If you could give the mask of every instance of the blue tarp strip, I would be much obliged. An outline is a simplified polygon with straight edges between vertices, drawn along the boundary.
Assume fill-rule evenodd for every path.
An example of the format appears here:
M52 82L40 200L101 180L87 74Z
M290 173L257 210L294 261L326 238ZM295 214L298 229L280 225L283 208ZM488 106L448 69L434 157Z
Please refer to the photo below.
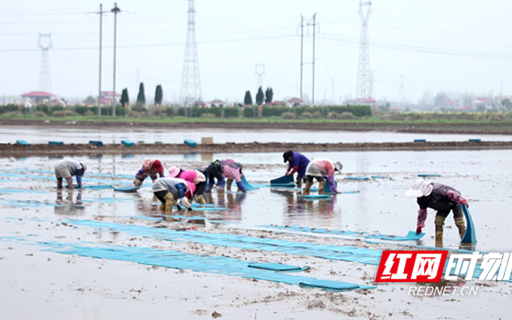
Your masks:
M189 269L193 271L217 274L278 282L294 285L298 285L301 283L315 283L330 282L332 286L321 287L315 286L315 288L321 288L329 290L372 289L376 287L314 278L275 272L271 272L248 267L247 265L258 262L244 261L227 257L219 256L197 255L185 253L177 251L170 251L144 247L129 247L117 245L111 245L100 247L85 246L84 244L64 243L40 241L33 243L48 248L47 251L63 254L76 255L101 259L106 259L133 262L145 265L157 266L178 269ZM18 240L15 238L10 236L10 240Z
M268 239L228 234L220 234L195 231L178 231L160 228L157 229L149 227L100 222L88 220L66 220L66 222L71 224L88 226L94 228L103 228L111 230L116 230L134 235L143 236L171 241L184 241L228 247L234 247L246 249L256 249L264 251L277 252L306 255L335 260L340 260L365 263L375 265L379 264L382 251L369 249L345 246L320 245L301 242L295 242L276 239Z

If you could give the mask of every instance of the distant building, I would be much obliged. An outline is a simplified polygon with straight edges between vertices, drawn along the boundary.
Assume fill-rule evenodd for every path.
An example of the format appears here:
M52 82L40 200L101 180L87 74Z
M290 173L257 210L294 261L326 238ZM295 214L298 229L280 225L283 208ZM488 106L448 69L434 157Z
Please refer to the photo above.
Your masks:
M42 91L35 91L27 93L20 96L23 98L25 106L30 107L34 105L43 104L50 105L48 106L53 106L57 105L66 106L66 102L61 99L59 99L57 95Z
M492 101L488 99L483 97L479 97L472 102L472 104L475 108L476 109L483 106L485 109L486 110L491 109L493 108Z
M210 105L215 106L224 106L225 104L226 103L221 100L216 99L216 100L211 101L210 104Z
M373 107L375 107L377 106L377 102L375 99L371 98L358 98L360 99L348 100L343 103L343 105L365 105Z
M112 105L112 104L114 100L114 92L110 91L102 91L101 93L101 97L100 101L101 105ZM115 95L115 99L118 103L120 101L121 95L121 94L116 92Z
M291 106L296 107L300 106L304 101L302 99L296 98L292 98L287 101Z

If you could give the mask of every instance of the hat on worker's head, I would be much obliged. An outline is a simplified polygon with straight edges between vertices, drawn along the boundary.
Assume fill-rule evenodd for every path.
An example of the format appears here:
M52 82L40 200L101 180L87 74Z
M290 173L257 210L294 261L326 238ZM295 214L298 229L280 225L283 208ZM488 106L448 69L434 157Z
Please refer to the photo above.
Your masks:
M169 170L169 176L170 178L174 178L178 176L181 170L179 170L181 169L175 166L172 166Z
M157 172L162 172L164 169L162 163L158 160L154 160L153 167Z
M85 173L87 169L87 166L84 164L80 163L82 167L83 171L83 173Z
M343 167L342 163L338 161L339 162L335 162L335 169L333 170L340 172L341 172L341 171Z
M428 181L421 179L417 179L413 184L410 188L410 189L406 191L405 195L409 197L416 198L427 196L431 194L433 189L433 182Z
M285 164L288 161L289 157L293 156L293 151L290 150L288 151L283 154L284 162Z

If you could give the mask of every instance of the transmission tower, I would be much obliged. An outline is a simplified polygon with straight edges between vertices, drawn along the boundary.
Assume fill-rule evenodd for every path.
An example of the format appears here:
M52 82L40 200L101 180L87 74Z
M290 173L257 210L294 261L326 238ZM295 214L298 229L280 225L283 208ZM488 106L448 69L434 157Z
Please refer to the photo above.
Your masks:
M400 103L402 103L404 102L405 90L404 76L402 74L400 78L400 82L399 97Z
M180 101L185 105L188 105L197 101L201 101L202 99L199 66L195 27L195 0L188 0L189 4L188 15L188 27L183 70Z
M370 93L369 90L370 70L369 47L368 24L371 11L371 2L364 2L360 0L359 7L359 13L361 20L361 26L360 45L359 52L358 71L356 91L356 98L368 98ZM363 9L366 5L366 11Z
M39 34L38 46L42 51L41 65L40 69L39 86L39 91L52 92L51 81L50 67L49 54L49 49L52 47L51 34L43 34Z
M265 65L263 64L256 64L255 71L258 77L258 88L263 86L263 76L265 73Z

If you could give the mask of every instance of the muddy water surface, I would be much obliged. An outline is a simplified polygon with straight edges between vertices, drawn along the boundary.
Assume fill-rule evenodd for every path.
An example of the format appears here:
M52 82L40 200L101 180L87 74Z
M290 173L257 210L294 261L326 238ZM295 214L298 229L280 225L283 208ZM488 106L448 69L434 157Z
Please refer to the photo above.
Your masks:
M194 212L211 220L223 220L245 229L271 224L372 232L387 234L404 235L415 228L417 208L415 200L405 197L404 193L420 174L435 174L441 177L426 178L455 187L468 199L478 238L477 249L487 251L497 250L502 251L512 250L512 246L506 241L512 221L508 215L512 197L509 190L512 183L512 151L505 150L487 151L371 152L321 153L305 153L309 158L326 157L341 161L344 165L343 174L336 176L339 190L352 193L336 195L325 201L306 201L301 199L299 191L286 188L279 189L264 187L246 194L212 192L207 199L212 203L229 209ZM2 214L3 218L29 214L39 217L52 217L67 215L91 219L96 216L153 216L158 214L158 201L154 201L149 184L136 193L120 193L109 189L56 192L53 175L30 170L50 171L57 159L32 157L20 160L12 159L0 159L1 166L5 175L0 177L2 189L19 189L18 192L3 194ZM246 154L181 155L152 155L164 162L167 168L176 165L191 169L206 167L211 160L230 157L246 165L245 172L248 181L257 184L267 184L271 179L281 176L287 167L282 161L281 154ZM116 186L130 185L133 176L146 157L136 155L129 158L109 155L98 158L77 157L72 159L87 163L90 169L84 185L110 184ZM454 248L458 246L458 237L453 221L450 216L446 221L444 246ZM424 238L419 244L433 247L434 211L429 211ZM24 207L23 201L29 200L42 204L35 207ZM344 179L353 176L371 178L363 181ZM77 197L81 198L82 205L76 206ZM4 202L18 200L20 205ZM21 175L10 177L8 173L16 173ZM70 206L54 206L68 202Z

